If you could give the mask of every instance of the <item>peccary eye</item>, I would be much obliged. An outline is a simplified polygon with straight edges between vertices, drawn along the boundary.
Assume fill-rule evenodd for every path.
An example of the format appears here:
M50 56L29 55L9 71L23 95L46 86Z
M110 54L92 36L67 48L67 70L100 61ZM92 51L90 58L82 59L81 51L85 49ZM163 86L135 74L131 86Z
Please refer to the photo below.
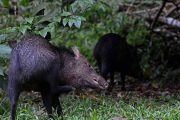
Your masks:
M98 82L98 80L94 78L92 79L97 82Z
M89 67L91 67L91 65L87 63L85 64Z

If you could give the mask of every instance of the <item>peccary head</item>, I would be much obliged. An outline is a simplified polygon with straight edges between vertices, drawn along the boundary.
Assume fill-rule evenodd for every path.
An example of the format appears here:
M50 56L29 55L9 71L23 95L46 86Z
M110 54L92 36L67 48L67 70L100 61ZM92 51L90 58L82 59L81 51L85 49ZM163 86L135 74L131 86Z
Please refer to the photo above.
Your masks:
M106 89L108 87L108 83L99 75L97 74L93 68L89 63L86 58L82 55L80 53L77 47L74 47L70 50L72 50L73 55L70 56L65 53L62 55L64 63L62 64L64 64L63 68L61 72L62 72L61 74L63 79L67 84L71 84L73 86L77 88L91 88Z

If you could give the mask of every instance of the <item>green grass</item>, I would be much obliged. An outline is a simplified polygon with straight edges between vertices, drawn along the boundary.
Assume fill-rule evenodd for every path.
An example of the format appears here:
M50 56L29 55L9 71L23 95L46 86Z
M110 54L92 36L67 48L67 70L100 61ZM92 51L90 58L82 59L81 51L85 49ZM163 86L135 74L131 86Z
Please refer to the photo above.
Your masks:
M156 98L140 96L136 94L140 93L132 92L129 92L125 93L120 93L123 95L120 97L109 95L101 95L97 94L93 95L95 97L82 96L78 96L72 95L62 96L61 98L62 108L63 106L64 117L63 115L64 120L111 120L112 117L118 116L122 116L127 118L130 120L166 120L180 120L180 97L178 94L176 95L157 96ZM33 100L26 97L22 96L21 95L17 111L17 120L44 120L48 119L47 116L46 112L44 112L44 109L42 103L35 103L31 101ZM0 116L1 120L9 120L9 114L10 116L9 107L9 102L7 98L5 97L1 97L0 102ZM62 119L55 114L54 115L57 120L61 120Z

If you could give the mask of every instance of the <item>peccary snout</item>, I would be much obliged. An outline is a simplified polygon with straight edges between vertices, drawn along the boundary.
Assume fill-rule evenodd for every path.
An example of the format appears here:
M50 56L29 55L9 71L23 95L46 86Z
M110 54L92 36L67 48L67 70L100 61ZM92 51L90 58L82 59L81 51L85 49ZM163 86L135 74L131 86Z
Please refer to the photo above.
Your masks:
M108 88L108 84L105 80L105 79L100 76L97 76L97 75L91 80L92 79L82 80L85 82L84 85L85 89L86 87L94 89L107 89Z
M98 79L99 87L102 89L107 89L109 85L108 84L107 82L104 82L104 78L103 77L99 77Z

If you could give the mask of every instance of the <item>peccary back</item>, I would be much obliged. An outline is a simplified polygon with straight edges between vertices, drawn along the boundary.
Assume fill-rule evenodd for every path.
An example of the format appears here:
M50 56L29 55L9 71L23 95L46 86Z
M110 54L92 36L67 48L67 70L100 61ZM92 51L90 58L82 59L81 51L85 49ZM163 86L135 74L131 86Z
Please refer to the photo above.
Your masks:
M60 93L64 92L68 92L72 90L72 86L78 88L86 88L88 87L93 88L106 89L108 85L106 81L100 76L96 74L96 73L85 58L86 57L82 56L77 48L69 49L62 47L58 48L49 43L49 41L39 36L34 35L30 35L23 38L23 40L15 45L13 45L14 48L12 49L10 65L9 64L8 83L8 93L10 98L11 106L11 120L15 120L16 108L18 98L21 92L25 90L28 91L33 90L37 91L41 93L44 105L48 113L49 117L51 117L52 111L52 107L57 109L59 116L62 112L58 97Z
M107 75L110 74L111 81L111 85L109 89L111 90L113 85L114 85L114 72L119 72L121 73L122 87L123 91L125 89L124 84L125 76L128 75L132 76L133 77L138 78L142 77L142 71L138 62L137 53L136 49L133 47L127 44L126 39L122 37L117 34L112 33L108 33L108 34L103 35L99 40L94 49L94 56L100 69L100 71L102 75L105 79L107 79Z

